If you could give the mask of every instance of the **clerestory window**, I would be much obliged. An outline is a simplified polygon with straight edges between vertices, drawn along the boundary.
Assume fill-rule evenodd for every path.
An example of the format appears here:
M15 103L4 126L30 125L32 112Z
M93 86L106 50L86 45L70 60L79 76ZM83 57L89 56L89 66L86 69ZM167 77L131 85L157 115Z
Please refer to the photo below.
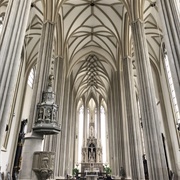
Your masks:
M168 81L169 91L171 96L171 100L172 104L175 117L176 121L176 123L180 123L180 115L179 108L177 102L176 94L175 92L174 85L171 72L170 68L169 61L165 47L164 45L163 49L164 47L163 51L164 49L164 62L166 74L167 80Z
M33 86L35 77L35 68L32 68L29 74L28 79L28 84L33 90Z
M79 131L78 135L79 139L78 146L78 163L81 163L82 157L81 158L82 153L83 139L83 128L84 114L84 106L82 105L79 110Z
M0 33L1 35L3 24L4 16L1 16L0 14Z
M103 106L101 106L100 112L101 116L100 114L101 120L101 134L102 148L103 155L102 159L103 163L106 163L106 114L105 110Z

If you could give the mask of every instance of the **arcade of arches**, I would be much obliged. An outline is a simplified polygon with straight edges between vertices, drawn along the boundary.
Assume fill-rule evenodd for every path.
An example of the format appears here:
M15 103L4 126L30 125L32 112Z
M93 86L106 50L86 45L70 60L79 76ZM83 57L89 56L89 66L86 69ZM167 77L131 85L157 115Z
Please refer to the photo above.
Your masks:
M180 0L0 0L0 148L0 179L26 180L49 179L57 180L70 178L93 179L99 179L100 174L107 174L107 169L112 171L111 178L116 179L143 180L147 179L154 180L180 180L180 32Z

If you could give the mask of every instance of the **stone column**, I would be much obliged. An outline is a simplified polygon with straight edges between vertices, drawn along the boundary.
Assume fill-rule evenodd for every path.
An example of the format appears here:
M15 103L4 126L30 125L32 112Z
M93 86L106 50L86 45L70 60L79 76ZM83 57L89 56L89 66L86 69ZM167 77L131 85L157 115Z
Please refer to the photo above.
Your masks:
M62 124L61 123L62 131L61 135L60 150L60 158L59 163L60 161L59 168L59 175L64 178L67 172L66 162L67 148L66 143L68 142L67 139L67 135L69 132L68 125L69 121L68 118L69 108L70 96L71 88L70 84L70 80L71 79L67 78L65 84L64 91L64 101L63 105Z
M70 171L69 174L72 174L72 168L73 170L75 163L76 165L75 157L75 153L76 149L75 151L76 146L75 141L76 137L75 132L76 134L76 128L75 123L76 125L74 117L76 116L76 108L75 97L73 93L72 102L72 118L71 116L72 122L71 126L72 130L71 140L70 149L70 156L71 162L69 168Z
M137 120L138 120L136 115L135 117L134 96L133 98L134 92L133 83L132 66L132 62L130 57L125 57L123 60L123 69L124 79L125 99L126 112L127 118L127 122L129 138L130 159L131 167L131 171L132 179L143 179L143 168L142 157L143 153L141 151L141 146L137 147L140 144L137 142L136 135L136 131L138 131L135 126ZM139 135L138 139L140 140L141 137ZM140 157L141 161L137 161ZM142 153L137 153L140 152Z
M110 129L111 137L109 140L110 144L110 148L109 150L111 157L110 155L110 160L111 164L110 165L112 169L114 175L118 175L120 160L120 154L122 153L122 149L125 147L120 145L122 141L120 141L120 138L123 131L120 131L120 135L119 132L120 125L119 122L120 118L119 117L119 110L120 112L119 105L120 101L119 97L119 90L118 92L119 86L117 75L117 72L114 72L112 78L111 88L110 107L108 107L108 111L109 109L111 113L111 118L109 118ZM122 147L120 151L119 150L119 146Z
M78 141L79 143L78 139L79 135L78 136L79 129L78 131L79 124L78 119L79 121L79 114L77 112L77 108L74 108L74 113L73 113L75 118L74 119L75 133L75 140L74 155L74 165L78 163Z
M43 136L38 134L33 133L27 133L24 139L25 141L23 148L22 156L22 160L21 169L19 175L19 180L38 180L38 179L33 171L32 172L33 156L34 152L39 151L41 151L42 145Z
M73 143L74 145L74 133L73 133L75 128L74 123L74 119L72 115L73 115L74 99L75 97L73 95L73 91L72 89L69 93L68 111L67 118L68 124L67 128L67 132L66 149L65 166L68 174L71 174L72 172L72 165L73 159L71 155L71 151L73 147L74 149Z
M1 35L0 44L0 147L3 147L2 146L6 123L8 122L9 117L15 89L19 68L21 60L21 55L27 24L29 15L31 0L9 0L8 5L6 12L3 28ZM1 158L0 160L0 167L1 165ZM0 154L0 159L1 157L1 152Z
M180 83L180 14L178 0L157 0L159 13L162 20L162 26L163 34L168 55L170 67L174 85L175 90L176 94L177 102L180 109L180 95L179 97L180 89L179 91Z
M61 108L63 103L63 99L64 95L63 96L64 90L63 92L64 85L63 70L64 62L64 58L61 56L56 56L55 59L55 63L54 68L55 66L55 73L54 71L55 77L55 85L56 101L60 108L59 107L58 119L58 123L61 124L62 116L62 108ZM60 149L61 137L61 133L57 135L57 143L55 145L55 159L56 157L55 165L54 176L57 177L59 176L59 164L61 163L60 160ZM56 136L52 137L55 138L56 138Z
M60 106L61 102L63 89L64 85L63 87L64 84L63 79L63 74L64 70L63 72L64 58L61 56L56 56L55 58L55 62L54 66L55 72L54 71L55 77L55 88L56 98L57 104L59 104ZM59 83L60 82L62 83Z
M27 153L27 151L30 157L31 157L35 151L41 151L42 146L42 142L43 136L37 134L32 131L32 127L35 120L36 110L37 104L42 101L41 100L42 96L42 92L46 89L47 83L49 81L47 81L50 69L50 64L52 57L52 53L53 41L54 33L55 23L49 21L45 21L43 25L42 30L41 41L39 53L39 58L38 58L36 74L33 93L33 97L30 112L28 128L27 138L25 138L22 155L22 168L20 172L20 179L31 179L35 178L33 173L32 172L32 166L33 160L32 158L26 159ZM39 146L34 146L37 142Z
M149 175L149 179L167 180L169 179L166 165L165 156L163 148L163 145L161 137L161 133L159 130L159 124L157 110L156 106L154 89L153 84L152 74L151 70L146 41L146 37L144 31L144 23L139 19L137 19L137 20L131 23L131 26L134 43L135 54L137 67L138 81L139 83L140 105L142 116L142 120L144 129L145 141L145 145L148 165Z
M118 123L119 131L118 129L119 135L118 134L119 138L119 147L121 147L119 150L119 168L118 166L119 176L120 174L120 170L122 166L126 173L127 178L128 177L130 176L130 161L129 148L128 144L129 144L128 136L128 132L126 131L127 127L127 122L126 113L124 105L125 99L125 94L123 78L123 72L120 68L118 77L119 86L118 84L119 94L120 94L118 99L119 103L119 119Z
M119 124L119 108L118 104L119 106L119 101L117 100L117 96L118 97L120 93L118 91L118 82L117 84L118 80L118 73L116 72L114 72L113 79L113 100L114 108L113 106L114 112L114 120L113 118L114 126L114 130L113 128L114 134L114 144L113 142L114 150L114 154L115 152L113 159L114 157L114 171L115 175L118 175L119 171L119 163L120 163L118 159L119 159L118 147L118 143L119 135L118 137L119 130L118 132L119 128L118 126Z
M112 169L114 168L112 167L113 165L112 159L113 155L113 151L112 146L113 148L113 144L112 140L113 142L113 138L112 129L113 131L112 122L113 113L112 108L113 110L112 105L112 98L110 94L108 100L107 109L109 110L108 119L108 123L107 121L108 127L109 143L109 164ZM110 92L111 94L113 93L111 92Z
M43 90L45 90L47 85L47 81L50 71L50 65L52 57L53 41L54 35L55 23L50 21L45 21L42 28L41 42L39 52L39 56L37 64L36 75L34 85L33 96L32 103L30 111L30 118L29 116L30 121L28 125L28 131L31 131L31 127L32 128L35 116L36 106L41 100Z
M111 97L112 95L111 100L111 113L112 111L110 123L111 123L111 128L110 126L111 130L110 129L111 133L111 160L112 166L111 164L113 174L115 174L115 167L116 169L115 164L115 157L116 159L115 154L115 143L116 145L115 140L115 122L114 124L115 118L115 112L114 97L114 80L112 83L112 92L110 93L112 93Z

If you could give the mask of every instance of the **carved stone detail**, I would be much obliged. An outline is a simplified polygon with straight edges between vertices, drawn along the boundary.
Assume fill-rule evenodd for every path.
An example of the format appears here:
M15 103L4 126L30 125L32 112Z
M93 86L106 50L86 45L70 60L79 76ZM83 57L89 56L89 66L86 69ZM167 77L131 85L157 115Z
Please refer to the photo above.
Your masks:
M37 109L35 123L33 129L35 132L43 134L56 134L60 132L60 128L57 122L58 105L55 104L55 95L53 91L52 92L53 79L54 79L53 75L50 75L49 78L48 86L47 91L44 91L42 95L42 102L37 105Z
M89 124L89 136L86 141L86 145L84 142L84 146L82 148L82 154L81 171L83 172L88 171L93 172L94 170L97 171L103 171L102 154L102 150L101 141L95 137L95 125L93 119Z
M43 151L41 152L36 152L34 153L33 164L33 171L35 172L39 179L45 180L49 178L53 173L54 169L54 165L55 153L53 152L47 152Z

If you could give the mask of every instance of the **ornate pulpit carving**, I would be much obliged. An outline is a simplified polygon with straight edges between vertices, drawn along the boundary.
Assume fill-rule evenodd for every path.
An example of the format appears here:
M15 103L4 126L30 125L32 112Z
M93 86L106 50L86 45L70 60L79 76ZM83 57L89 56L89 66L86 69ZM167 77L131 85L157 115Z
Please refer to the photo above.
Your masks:
M39 178L43 180L45 180L49 178L52 174L54 170L54 163L55 153L53 152L47 152L44 151L40 152L36 152L34 153L33 164L33 169L38 177Z
M55 104L55 95L52 89L52 83L53 77L51 74L49 77L49 81L47 91L44 91L42 95L42 102L37 105L37 109L35 123L33 128L34 132L40 133L43 134L56 134L60 132L60 128L57 122L57 118L58 106L59 105Z

